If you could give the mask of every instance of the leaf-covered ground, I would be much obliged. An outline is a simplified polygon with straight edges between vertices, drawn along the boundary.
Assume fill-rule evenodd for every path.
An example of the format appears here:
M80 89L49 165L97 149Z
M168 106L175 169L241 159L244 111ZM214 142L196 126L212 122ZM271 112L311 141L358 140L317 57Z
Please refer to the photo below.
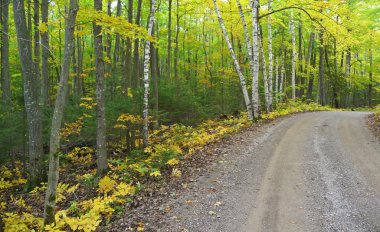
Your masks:
M75 147L68 152L61 155L60 176L60 182L58 186L58 200L56 216L56 224L45 227L45 231L86 231L105 230L120 231L121 228L136 231L148 230L154 222L165 216L165 212L170 211L170 207L164 208L158 207L167 199L174 198L178 190L187 188L187 183L191 183L193 177L201 175L208 166L219 154L220 146L231 143L230 136L235 133L246 129L255 131L263 122L270 121L280 116L288 115L293 113L329 109L313 104L307 104L296 103L269 114L264 114L262 120L252 124L243 113L240 117L224 116L219 119L206 121L195 127L180 125L162 126L159 130L151 131L151 145L144 150L135 150L126 154L127 146L123 131L140 122L139 116L127 115L121 115L114 128L120 129L120 137L109 142L109 166L110 170L107 175L101 178L96 176L96 165L93 147ZM26 181L22 172L23 162L15 162L13 166L11 164L1 167L0 188L0 213L2 220L2 227L7 231L18 231L41 230L45 183L29 192L24 191L24 185Z

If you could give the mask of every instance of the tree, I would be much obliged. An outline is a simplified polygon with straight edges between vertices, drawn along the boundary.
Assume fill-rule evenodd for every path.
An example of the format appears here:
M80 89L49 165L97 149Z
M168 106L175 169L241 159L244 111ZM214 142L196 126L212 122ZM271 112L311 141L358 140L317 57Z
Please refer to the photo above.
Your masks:
M17 33L18 49L21 65L23 79L24 93L24 99L27 118L28 132L29 169L29 185L31 188L37 185L43 181L44 177L43 153L42 132L41 116L38 102L39 98L38 78L35 73L34 64L32 56L32 49L30 36L26 22L25 10L24 5L24 1L18 0L13 0L13 8L15 25Z
M150 40L146 38L145 45L144 67L144 97L143 102L144 106L143 111L143 143L144 147L147 147L149 143L148 129L149 125L149 104L148 106L149 100L149 71L150 73L149 65L151 57L150 56ZM153 31L154 21L156 6L156 0L151 0L150 5L150 13L148 23L148 35L151 36Z
M105 106L105 87L104 72L105 70L103 54L103 45L102 26L97 24L96 20L93 24L94 50L95 57L96 79L96 121L97 125L96 134L96 144L97 166L97 175L103 175L108 168L107 156L106 139L106 129ZM94 0L94 7L95 11L100 12L102 11L102 0Z
M268 83L268 87L269 95L268 97L269 99L267 108L270 113L273 109L273 52L272 39L273 41L272 34L272 28L271 15L268 15L267 20L268 18L268 59L269 65L268 69L269 69ZM269 12L272 11L271 4L272 4L272 0L269 0L268 3L268 10Z
M66 102L68 91L68 83L70 72L70 63L74 45L74 37L75 21L78 9L78 0L70 0L70 6L68 15L66 19L65 34L65 45L63 61L60 79L58 94L55 104L52 122L50 137L49 160L48 185L47 185L44 208L44 225L48 225L55 222L55 210L57 195L57 188L59 176L59 158L60 154L59 150L60 144L60 130L62 122L64 107Z
M260 114L259 107L260 109L259 88L258 80L259 76L259 47L258 43L259 39L258 34L258 17L259 1L257 0L250 0L251 5L252 9L252 29L253 39L252 37L253 45L253 60L254 66L252 82L252 98L253 112L253 116L255 119L259 118Z
M5 0L2 2L1 19L2 24L1 49L1 80L2 102L2 109L4 112L8 109L12 102L11 81L10 77L9 56L9 0Z
M251 104L249 98L245 80L244 76L241 70L240 65L237 59L232 45L229 39L220 11L217 4L216 0L213 0L215 9L217 13L218 17L219 23L222 29L224 38L227 43L231 56L233 60L235 69L238 74L241 84L241 86L244 98L247 111L248 115L249 118L252 119L252 111Z
M294 21L294 17L293 12L291 12L290 25L290 29L292 45L292 80L292 100L295 101L296 99L296 61L297 57L296 42L295 28Z
M47 105L48 101L48 97L49 81L49 58L50 54L49 39L49 33L47 29L45 31L41 31L41 38L42 56L41 77L41 97L43 105ZM42 25L46 26L46 29L48 25L49 7L49 0L42 0L41 5L41 15Z

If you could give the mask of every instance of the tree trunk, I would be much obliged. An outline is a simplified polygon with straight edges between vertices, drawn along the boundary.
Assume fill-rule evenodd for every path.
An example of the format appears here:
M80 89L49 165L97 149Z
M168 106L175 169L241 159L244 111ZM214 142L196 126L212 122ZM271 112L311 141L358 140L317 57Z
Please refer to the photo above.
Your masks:
M291 38L292 44L292 100L295 101L296 99L296 61L297 57L296 42L295 28L294 23L294 19L293 12L291 12L290 27Z
M325 99L324 79L324 45L323 38L323 34L321 31L320 36L319 55L319 89L318 87L319 92L320 104L324 106L326 104Z
M259 44L261 52L262 62L262 69L264 88L265 102L266 108L266 112L269 113L271 105L269 101L269 83L267 74L266 61L264 49L263 44L262 29L260 25L259 36Z
M268 104L267 108L270 113L273 109L273 56L272 37L272 32L271 19L271 15L268 15L268 59L269 65L268 69L269 69L268 75L269 73L268 80ZM270 12L272 11L271 4L272 0L269 0L268 3L268 12Z
M309 65L310 63L310 59L311 59L314 46L313 47L315 35L314 32L311 32L310 34L308 47L308 51L305 58L306 67L305 67L307 71L308 77L309 78L308 85L307 97L308 99L312 99L312 94L314 78L313 79L311 72L310 74L310 69Z
M370 48L369 51L369 76L368 93L368 107L372 107L373 88L373 59L372 48Z
M136 87L141 87L140 67L140 63L139 50L139 39L135 39L134 42L134 48L133 55L134 59L133 66L133 76L136 80ZM140 25L141 17L142 0L138 0L138 5L136 14L135 23L136 25Z
M345 103L345 107L349 107L349 101L351 89L352 88L351 83L351 79L350 75L351 71L351 51L349 48L346 55L346 61L345 74L347 83L347 87Z
M136 85L135 80L133 80L132 75L132 43L130 38L126 38L126 51L125 58L124 77L123 94L124 96L128 96L128 88L131 87L135 87ZM133 0L128 0L128 21L129 23L133 23Z
M302 44L303 46L302 39L302 27L301 12L299 15L299 19L298 36L298 83L300 84L298 93L298 97L302 97L304 94L305 77L303 75L303 66L302 59L303 61Z
M278 107L278 103L279 95L278 97L279 89L279 64L278 57L276 57L276 61L275 76L275 87L274 85L275 93L275 101L276 107Z
M216 12L217 12L219 23L221 27L223 32L224 38L226 41L232 57L234 64L235 69L239 77L244 98L247 111L249 119L253 119L252 112L251 104L250 102L248 92L246 86L245 78L241 70L240 64L239 63L237 59L232 45L230 41L220 12L217 4L216 0L213 0Z
M144 97L143 102L144 106L143 113L143 146L146 147L149 145L149 138L148 134L149 124L149 91L149 71L150 73L149 65L151 56L150 55L150 41L146 39L145 44L144 69ZM154 18L156 7L156 0L151 0L150 5L150 14L148 22L148 35L152 35L154 23Z
M97 123L96 138L97 170L97 175L103 175L106 171L108 167L107 160L106 137L106 130L105 107L105 80L104 73L105 69L103 55L102 29L102 26L98 25L94 21L93 25L94 47L95 58L96 78L96 119ZM94 0L94 7L95 11L102 11L102 0Z
M119 33L115 33L115 44L113 56L112 69L112 74L111 89L111 93L115 93L116 91L116 85L119 73L118 69L118 65L120 58L119 54L120 52L120 35ZM117 2L117 6L116 15L118 18L121 14L121 0L118 0Z
M39 68L40 62L40 40L39 19L39 12L40 8L39 4L39 0L34 0L34 16L33 14L34 25L34 66L36 78L38 79L38 85L41 86L41 84L40 84L42 81L40 77L40 66ZM42 102L44 101L42 99L38 99Z
M24 97L28 128L28 144L30 168L29 177L29 187L34 187L42 181L44 177L43 152L41 116L38 101L38 80L34 72L34 65L32 55L31 41L26 22L24 3L24 0L13 0L13 6L14 18L18 41L18 49L21 65L24 87Z
M179 88L178 69L178 60L179 42L180 23L179 10L179 0L177 0L176 3L176 34L175 41L174 60L174 76L176 87L177 92ZM178 95L178 92L177 93Z
M254 60L252 46L252 41L249 35L249 31L246 22L242 7L240 1L241 0L236 0L238 7L244 30L245 39L246 41L246 46L248 51L248 55L250 66L250 70L252 78L252 79L256 78L254 76L256 70ZM250 117L252 116L253 119L253 113L252 111ZM252 110L252 105L251 107L251 112ZM249 96L248 96L248 100L249 100ZM253 94L252 96L253 99ZM252 92L253 93L253 89ZM248 92L247 94L248 95ZM248 114L249 116L249 113Z
M9 35L8 37L9 31L9 0L3 0L2 3L1 19L2 23L2 31L1 42L2 40L1 47L1 79L2 101L2 109L4 113L8 109L12 102L11 83L10 75L9 56Z
M258 34L258 15L259 1L257 0L250 0L250 2L252 10L252 27L253 41L252 45L254 69L253 71L252 86L252 99L253 113L253 117L256 119L260 117L260 108L259 87L258 83L259 75L259 47L258 43L259 39Z
M60 134L59 134L62 122L64 108L68 91L68 82L70 74L70 62L74 46L74 37L75 21L78 9L78 0L70 0L70 7L67 19L66 18L65 39L65 47L62 67L60 80L57 99L56 99L52 122L50 138L49 163L48 185L47 185L44 208L44 225L48 225L55 222L55 209L57 194L57 187L59 176L59 156Z
M42 61L41 76L41 97L43 105L47 105L48 104L49 92L48 94L49 84L49 58L50 54L49 39L49 34L48 30L44 32L41 32ZM42 23L48 26L49 4L49 0L42 0L41 7L41 11Z
M169 7L168 10L168 36L167 43L168 41L167 54L167 76L168 80L170 80L171 74L171 33L172 15L172 0L168 0Z

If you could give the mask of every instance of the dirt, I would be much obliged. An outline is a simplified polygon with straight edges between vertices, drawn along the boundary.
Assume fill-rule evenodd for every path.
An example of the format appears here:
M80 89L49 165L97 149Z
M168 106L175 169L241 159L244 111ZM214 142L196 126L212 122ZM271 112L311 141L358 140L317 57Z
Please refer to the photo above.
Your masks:
M183 174L181 178L156 184L150 184L129 206L126 212L114 223L103 229L109 231L123 231L134 230L138 224L144 225L145 231L297 231L380 231L380 144L366 126L366 119L369 113L355 112L319 112L300 114L255 127L210 146L182 165Z

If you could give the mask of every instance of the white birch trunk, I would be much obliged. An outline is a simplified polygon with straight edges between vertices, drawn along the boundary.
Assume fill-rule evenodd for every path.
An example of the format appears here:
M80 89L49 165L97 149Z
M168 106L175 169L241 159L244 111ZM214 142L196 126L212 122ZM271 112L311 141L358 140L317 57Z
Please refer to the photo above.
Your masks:
M268 75L269 73L268 80L268 97L269 99L267 108L269 111L269 112L273 110L273 55L272 36L271 16L272 15L268 15L267 20L268 18L268 61L269 65L268 70L269 68ZM268 11L271 12L272 8L271 9L271 4L272 0L269 0L268 3Z
M270 112L269 107L270 106L269 99L269 82L267 74L266 61L263 44L263 37L262 39L261 31L259 31L259 38L260 48L262 60L262 71L263 75L264 91L265 99L266 111L267 113Z
M222 29L223 35L225 40L226 40L230 53L233 60L235 69L238 74L241 84L241 86L244 98L247 111L249 119L253 119L251 105L248 93L246 86L245 78L241 70L240 64L239 63L237 59L232 45L229 39L220 11L217 4L216 0L213 0L216 12L218 16L219 23Z
M294 23L294 19L293 12L291 12L290 27L291 36L292 46L292 100L295 101L296 97L296 86L295 82L296 70L296 61L297 57L296 42L295 28Z
M143 144L146 148L149 144L149 137L148 133L149 121L149 111L148 113L149 105L149 74L150 70L149 66L150 62L150 41L147 39L145 43L145 47L144 66L144 93L143 106L144 104L143 113ZM148 24L148 35L151 36L152 34L154 23L154 16L156 8L156 0L151 0L150 14Z
M258 0L250 0L250 2L252 9L252 31L253 37L252 41L253 60L254 66L252 82L252 101L254 117L255 119L259 118L260 110L259 111L260 106L259 91L258 85L259 71L259 50L258 41L259 43L258 34L258 7L259 3Z

